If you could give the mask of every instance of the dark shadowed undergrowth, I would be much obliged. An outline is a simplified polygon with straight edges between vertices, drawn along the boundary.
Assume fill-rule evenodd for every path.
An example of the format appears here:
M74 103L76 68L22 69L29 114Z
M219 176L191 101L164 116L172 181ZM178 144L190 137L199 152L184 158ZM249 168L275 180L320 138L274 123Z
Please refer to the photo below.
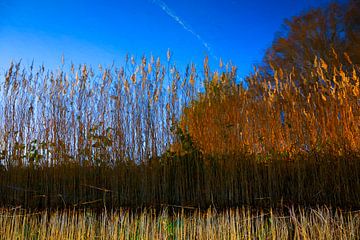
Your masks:
M353 209L358 209L360 205L360 162L359 156L351 155L340 157L328 156L298 156L291 160L278 156L267 162L260 162L256 156L225 156L218 158L190 155L176 156L153 160L139 164L130 163L121 163L113 167L83 166L71 164L49 167L14 167L6 171L1 171L1 188L0 201L2 206L18 206L28 209L88 208L99 209L112 209L121 207L138 208L145 207L160 208L164 206L179 206L205 209L209 207L220 209L245 205L266 208L282 208L286 206L299 205L311 206L324 205Z

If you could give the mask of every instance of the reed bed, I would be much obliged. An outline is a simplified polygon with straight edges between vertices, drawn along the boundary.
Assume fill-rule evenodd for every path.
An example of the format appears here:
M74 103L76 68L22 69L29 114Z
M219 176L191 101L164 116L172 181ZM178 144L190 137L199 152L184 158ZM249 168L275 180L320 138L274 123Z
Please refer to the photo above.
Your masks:
M70 211L40 212L36 213L17 210L0 210L0 239L125 239L358 239L360 235L360 212L344 212L338 209L323 208L309 209L289 209L287 213L281 212L254 210L247 208L237 208L219 212L214 209L210 209L202 212L197 210L190 213L183 210L174 211L170 209L165 209L160 212L150 209L145 209L140 213L136 213L122 209L115 211L105 212L100 215L90 211Z
M360 93L359 66L351 63L329 66L321 58L316 58L306 77L291 71L273 68L274 76L270 78L258 72L247 78L246 85L237 82L236 67L221 62L218 71L211 71L206 58L201 70L190 64L183 73L172 63L169 51L165 63L153 57L137 60L131 56L127 58L124 66L94 69L86 65L77 66L64 64L56 71L46 70L44 66L37 68L33 66L24 67L19 63L11 64L0 85L0 206L19 206L32 209L86 207L102 208L137 207L159 207L165 204L207 208L211 206L218 208L235 207L243 204L264 207L275 207L284 204L327 204L358 209L360 202Z

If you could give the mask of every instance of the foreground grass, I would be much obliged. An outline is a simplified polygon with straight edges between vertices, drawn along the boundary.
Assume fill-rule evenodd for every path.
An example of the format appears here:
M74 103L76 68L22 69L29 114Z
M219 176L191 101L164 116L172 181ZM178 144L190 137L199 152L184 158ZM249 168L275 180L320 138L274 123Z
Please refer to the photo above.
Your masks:
M90 211L63 211L31 213L6 209L0 211L0 239L7 239L358 239L360 235L360 212L343 212L339 209L335 210L325 207L313 209L290 209L285 213L276 213L271 210L266 212L255 210L249 208L231 209L221 212L211 209L204 212L198 211L184 212L186 210L176 211L165 209L160 212L153 210L146 210L136 213L121 209L107 213L96 214Z

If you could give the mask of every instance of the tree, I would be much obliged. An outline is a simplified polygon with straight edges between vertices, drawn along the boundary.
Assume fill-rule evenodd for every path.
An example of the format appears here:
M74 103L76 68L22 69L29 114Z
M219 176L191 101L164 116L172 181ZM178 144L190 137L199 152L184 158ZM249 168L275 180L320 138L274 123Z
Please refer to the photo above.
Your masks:
M261 75L269 80L274 79L275 70L280 70L286 74L291 73L296 76L297 86L304 90L310 85L315 83L319 79L313 79L309 70L313 68L315 59L321 59L325 64L333 66L340 66L344 68L356 64L360 64L360 6L359 1L354 0L342 5L333 3L324 8L312 9L301 15L285 21L283 31L278 33L272 45L267 51L262 63L258 68ZM305 82L298 79L306 79Z
M346 46L348 47L347 51L351 56L351 58L354 63L359 64L360 62L360 1L356 0L352 0L350 3L344 19L345 25L345 31L347 34L347 41Z

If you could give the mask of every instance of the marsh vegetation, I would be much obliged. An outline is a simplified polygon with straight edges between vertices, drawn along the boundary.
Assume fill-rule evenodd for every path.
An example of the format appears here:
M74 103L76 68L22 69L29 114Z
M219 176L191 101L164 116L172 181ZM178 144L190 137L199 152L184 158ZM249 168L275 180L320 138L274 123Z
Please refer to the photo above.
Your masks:
M126 57L124 66L111 67L64 64L56 70L48 70L43 66L24 66L20 63L12 63L1 80L0 96L0 205L5 208L0 213L0 235L10 239L50 239L80 239L98 237L102 239L161 239L204 238L208 239L269 238L327 238L356 239L359 235L360 181L360 81L359 53L351 47L358 46L359 34L354 27L336 32L347 24L358 24L358 5L350 5L343 18L339 17L342 8L332 5L325 10L313 11L288 23L290 29L286 37L279 37L266 55L264 62L243 82L238 81L236 66L221 62L212 70L206 57L202 67L191 64L181 70L172 62L170 50L165 60L151 56L142 58ZM310 39L300 38L307 25ZM330 19L339 21L335 27Z

